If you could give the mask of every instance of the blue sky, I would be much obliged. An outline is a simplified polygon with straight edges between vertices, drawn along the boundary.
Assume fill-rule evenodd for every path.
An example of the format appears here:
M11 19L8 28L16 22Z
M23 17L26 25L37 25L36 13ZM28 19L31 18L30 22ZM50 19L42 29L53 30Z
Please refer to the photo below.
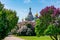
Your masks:
M20 23L21 19L23 19L27 16L29 11L29 7L33 8L32 9L32 13L34 16L37 12L39 14L40 11L47 6L49 6L53 5L58 8L59 6L60 8L60 0L0 0L5 6L5 8L9 9L16 10L17 14L18 18L19 16L19 21Z

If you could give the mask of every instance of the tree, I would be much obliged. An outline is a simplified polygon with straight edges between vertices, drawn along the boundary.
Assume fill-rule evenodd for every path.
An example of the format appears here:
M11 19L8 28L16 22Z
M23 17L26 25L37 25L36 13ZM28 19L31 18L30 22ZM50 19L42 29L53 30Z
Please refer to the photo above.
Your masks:
M2 5L0 1L0 12L3 8L4 6L3 3Z
M5 9L3 5L3 3L2 5L0 1L0 40L4 39L8 34L11 30L12 29L15 27L18 21L18 17L16 16L16 12L11 10Z
M49 6L51 7L47 7L41 10L40 15L41 13L40 18L39 17L36 21L35 29L36 33L38 36L45 35L50 35L50 37L54 40L54 39L57 40L58 40L57 36L59 35L60 31L60 24L59 26L60 22L57 21L60 21L59 19L60 19L59 15L60 17L59 13L60 15L60 11L59 8L55 8L54 6ZM53 38L53 37L54 37L55 38Z

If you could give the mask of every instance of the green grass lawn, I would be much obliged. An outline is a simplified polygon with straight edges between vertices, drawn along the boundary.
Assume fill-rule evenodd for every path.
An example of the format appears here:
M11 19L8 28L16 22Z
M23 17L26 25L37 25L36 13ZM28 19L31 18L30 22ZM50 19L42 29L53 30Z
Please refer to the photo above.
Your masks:
M27 40L50 40L52 39L48 36L43 36L39 37L35 36L18 36L21 38Z

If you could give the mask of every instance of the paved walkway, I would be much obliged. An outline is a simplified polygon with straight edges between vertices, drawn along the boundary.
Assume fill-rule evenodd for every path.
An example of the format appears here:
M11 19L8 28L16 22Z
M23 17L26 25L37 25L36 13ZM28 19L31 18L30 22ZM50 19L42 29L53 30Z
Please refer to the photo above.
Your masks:
M25 40L14 36L9 36L4 39L5 40Z

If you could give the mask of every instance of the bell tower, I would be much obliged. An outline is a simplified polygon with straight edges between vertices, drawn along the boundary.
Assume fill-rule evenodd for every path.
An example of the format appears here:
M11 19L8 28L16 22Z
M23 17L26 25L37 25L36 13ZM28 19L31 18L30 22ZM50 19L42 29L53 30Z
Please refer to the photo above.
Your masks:
M29 15L32 15L31 8L29 8Z
M27 17L26 20L29 21L33 21L34 19L32 13L31 8L29 8L29 12Z

